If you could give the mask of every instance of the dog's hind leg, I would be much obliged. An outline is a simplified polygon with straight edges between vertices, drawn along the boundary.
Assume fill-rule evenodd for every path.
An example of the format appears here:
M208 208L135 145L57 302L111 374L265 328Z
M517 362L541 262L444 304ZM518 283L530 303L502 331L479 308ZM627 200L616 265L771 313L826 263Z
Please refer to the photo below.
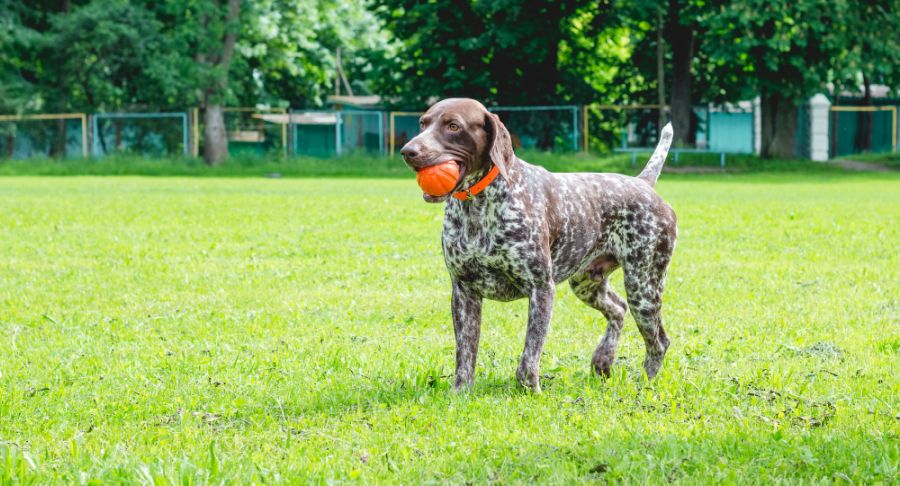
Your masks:
M625 262L623 268L625 275L624 281L626 289L628 303L639 330L643 337L646 348L646 357L643 365L648 378L654 378L662 365L665 354L669 346L669 340L663 326L661 311L666 272L674 246L674 237L661 236L656 246L656 251L649 254L642 252L643 258Z
M575 295L589 306L601 312L608 322L606 332L594 353L592 359L592 368L597 374L605 377L609 376L611 366L614 361L619 338L622 330L624 317L628 307L624 299L617 294L609 287L608 276L619 266L613 259L601 257L583 270L570 278L569 283Z

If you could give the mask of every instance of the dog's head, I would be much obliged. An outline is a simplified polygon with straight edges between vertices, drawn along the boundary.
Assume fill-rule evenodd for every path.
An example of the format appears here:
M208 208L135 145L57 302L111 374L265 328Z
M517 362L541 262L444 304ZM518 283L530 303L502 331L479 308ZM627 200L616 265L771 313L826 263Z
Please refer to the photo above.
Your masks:
M420 133L401 148L401 154L406 164L412 169L417 171L430 166L450 161L458 162L460 175L452 193L483 177L491 168L495 164L503 176L508 179L507 169L514 156L513 149L509 133L497 116L489 112L482 104L475 100L462 98L453 98L443 100L433 105L420 117ZM426 202L440 202L446 200L449 195L436 197L424 195Z

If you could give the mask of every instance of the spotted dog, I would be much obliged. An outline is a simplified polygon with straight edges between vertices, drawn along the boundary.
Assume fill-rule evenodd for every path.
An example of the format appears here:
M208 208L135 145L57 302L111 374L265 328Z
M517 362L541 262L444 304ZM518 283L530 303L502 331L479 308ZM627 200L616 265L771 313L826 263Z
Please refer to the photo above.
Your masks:
M443 252L452 283L452 314L456 340L455 389L472 387L480 334L483 298L501 301L529 298L525 347L515 376L522 385L539 393L539 365L544 341L550 325L555 285L567 279L576 296L607 318L607 330L591 358L594 372L608 377L626 313L629 306L647 348L643 368L650 379L658 373L669 343L660 315L666 271L676 243L676 218L672 209L653 189L672 141L671 124L663 129L658 147L638 177L601 173L552 173L515 157L509 133L499 118L474 99L447 99L434 104L420 119L420 133L403 147L400 154L413 171L449 161L459 163L460 177L452 193L441 197L422 195L427 202L446 202L442 236ZM622 267L628 303L608 285L609 274Z

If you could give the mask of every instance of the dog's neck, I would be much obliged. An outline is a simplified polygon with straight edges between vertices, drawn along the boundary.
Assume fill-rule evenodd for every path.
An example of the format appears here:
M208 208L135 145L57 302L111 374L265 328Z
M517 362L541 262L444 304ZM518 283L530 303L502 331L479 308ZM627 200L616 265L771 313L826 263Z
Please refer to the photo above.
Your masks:
M512 161L508 161L504 165L507 176L499 175L481 192L474 196L471 200L461 201L451 197L448 208L461 209L461 214L474 213L482 213L504 199L512 188L516 185L516 181L521 175L522 163L519 159L514 157ZM464 190L471 187L483 178L492 169L492 165L466 175L460 187Z
M470 173L465 174L463 178L462 182L459 186L459 191L464 191L470 188L483 179L488 173L493 166L488 166L488 167L476 170Z
M492 162L483 167L466 174L463 179L459 187L461 192L473 186L483 179L492 169L497 164ZM501 168L501 173L489 187L495 184L497 180L508 178L514 179L522 162L514 155L511 161L506 161Z

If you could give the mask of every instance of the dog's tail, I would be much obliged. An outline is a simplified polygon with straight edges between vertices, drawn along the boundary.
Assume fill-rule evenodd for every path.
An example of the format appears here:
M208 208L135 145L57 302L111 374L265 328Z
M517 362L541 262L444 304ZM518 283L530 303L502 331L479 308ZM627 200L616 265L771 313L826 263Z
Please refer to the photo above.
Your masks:
M637 177L644 180L652 187L654 187L664 164L673 138L673 129L671 123L667 123L663 129L657 146L649 161L643 170Z

